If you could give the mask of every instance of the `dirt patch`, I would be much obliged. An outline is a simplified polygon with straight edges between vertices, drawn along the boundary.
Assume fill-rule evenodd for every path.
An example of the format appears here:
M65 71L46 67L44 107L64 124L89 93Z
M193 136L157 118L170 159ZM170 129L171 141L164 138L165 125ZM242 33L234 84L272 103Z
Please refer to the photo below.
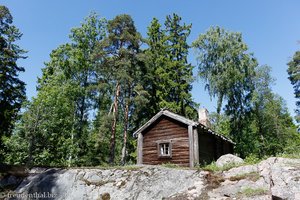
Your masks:
M225 181L224 176L223 178L222 173L218 172L215 173L211 172L209 173L205 176L207 187L207 189L213 189L218 188L221 184L221 183Z
M255 182L260 178L260 174L257 172L251 172L249 173L239 174L235 176L230 177L229 180L232 181L238 181L244 179L245 179Z

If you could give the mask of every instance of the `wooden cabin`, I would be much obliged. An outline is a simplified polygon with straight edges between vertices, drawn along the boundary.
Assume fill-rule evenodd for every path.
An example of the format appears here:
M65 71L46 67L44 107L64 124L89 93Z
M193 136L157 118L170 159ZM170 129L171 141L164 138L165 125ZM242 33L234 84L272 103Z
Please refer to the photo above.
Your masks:
M186 166L193 167L200 163L209 163L223 155L229 153L233 153L233 147L234 143L228 138L216 133L208 127L209 125L209 121L207 115L208 111L203 109L199 111L199 121L197 122L176 114L168 110L162 110L136 131L134 134L138 139L138 149L137 164L157 165L165 163L172 163L181 166Z

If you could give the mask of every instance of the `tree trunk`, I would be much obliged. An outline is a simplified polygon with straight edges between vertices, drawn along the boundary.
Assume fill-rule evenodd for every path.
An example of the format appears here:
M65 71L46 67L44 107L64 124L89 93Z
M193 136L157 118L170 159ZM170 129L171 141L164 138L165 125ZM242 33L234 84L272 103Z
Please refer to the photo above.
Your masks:
M33 142L34 138L32 134L30 137L30 139L28 153L28 159L26 163L26 167L31 168L33 165L33 148L34 140Z
M74 111L73 116L73 120L71 132L71 149L69 153L68 163L68 167L71 167L73 163L72 159L73 161L74 147L74 132L75 126L74 128L76 117L76 111Z
M33 165L33 154L35 142L35 137L39 123L40 112L40 108L38 106L36 113L34 125L32 132L31 134L30 132L30 137L28 153L28 159L26 163L26 167L31 168Z
M222 93L221 92L219 98L218 96L217 107L217 126L219 124L220 114L222 106L222 105L224 94Z
M116 87L116 91L114 100L113 111L113 118L112 129L110 143L110 153L109 162L112 166L114 164L115 152L115 142L116 128L118 112L118 100L120 92L120 87L119 82L117 82Z
M262 144L262 148L259 148L260 153L261 155L265 155L265 147L266 147L264 135L263 130L263 125L264 121L261 117L259 113L259 106L256 102L255 107L255 113L256 117L258 120L258 130L260 138Z
M125 165L126 160L126 156L127 136L128 126L129 110L129 100L126 102L125 111L124 127L123 142L122 155L121 160L121 164L124 165Z
M223 99L224 94L222 93L221 92L219 98L218 96L217 107L217 113L219 116L221 111Z
M85 112L87 108L86 107L86 92L88 84L88 75L85 75L84 80L84 82L82 86L84 90L84 93L80 100L79 107L79 136L77 137L81 138L83 134L84 122Z

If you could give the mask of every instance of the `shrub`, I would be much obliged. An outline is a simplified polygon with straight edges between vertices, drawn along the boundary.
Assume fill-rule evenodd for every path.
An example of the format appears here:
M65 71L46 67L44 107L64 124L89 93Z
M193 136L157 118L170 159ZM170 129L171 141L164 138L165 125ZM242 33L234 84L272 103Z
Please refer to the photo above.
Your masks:
M258 157L256 156L258 155L252 154L251 154L247 156L244 160L246 164L256 164L260 162L262 160Z

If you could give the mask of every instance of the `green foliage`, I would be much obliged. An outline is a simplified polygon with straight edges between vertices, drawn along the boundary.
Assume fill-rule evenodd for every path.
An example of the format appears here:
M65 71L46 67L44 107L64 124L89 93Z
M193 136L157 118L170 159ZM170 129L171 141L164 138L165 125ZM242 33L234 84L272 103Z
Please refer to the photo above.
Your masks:
M163 163L162 166L168 168L183 168L178 165L171 163Z
M214 172L227 171L232 168L237 167L242 165L243 164L230 163L225 165L221 167L217 166L215 161L211 162L210 164L202 166L200 166L200 169L209 171Z
M289 77L288 77L292 84L294 89L294 93L297 100L296 104L297 106L296 112L297 114L297 121L299 121L300 119L300 109L299 111L300 103L299 99L300 97L300 67L299 69L300 61L300 51L297 51L293 56L293 57L289 63L288 62L288 67L287 71L289 75Z
M253 89L252 84L252 79L254 75L254 69L257 65L256 61L252 54L247 53L248 48L246 44L242 41L242 37L241 33L230 32L218 27L212 27L205 33L200 35L197 40L193 42L192 46L197 51L198 69L199 77L206 82L205 88L207 89L211 97L218 97L217 113L220 114L222 106L223 100L227 100L226 110L232 115L238 115L233 111L241 112L249 95Z
M25 52L14 43L22 37L17 28L11 25L12 18L7 8L0 5L0 44L1 52L0 87L0 134L2 142L0 154L4 155L6 163L16 164L60 166L92 166L135 163L136 155L136 141L132 134L135 130L147 121L162 108L166 108L191 119L197 119L197 105L192 99L193 66L187 61L189 47L187 40L191 31L191 25L183 23L181 17L175 14L167 16L163 26L154 18L148 28L147 38L143 39L135 26L133 19L128 14L119 15L108 21L99 18L94 12L78 27L72 29L69 36L70 42L59 46L51 52L49 62L45 63L42 76L38 80L38 95L30 101L23 104L22 117L18 120L18 113L25 98L24 83L18 79L18 73L25 70L16 64ZM217 112L211 115L213 128L216 132L232 138L236 143L235 151L250 164L256 163L266 155L297 155L299 151L300 138L283 98L273 93L270 87L274 80L270 75L270 66L259 66L252 53L248 53L248 46L243 42L241 33L230 32L218 27L212 27L191 44L197 50L198 76L204 80L211 98L218 97ZM298 51L290 63L288 72L298 99L298 75L299 55ZM235 166L231 165L218 168L214 162L203 168L208 170L217 171L227 170ZM141 46L145 42L147 46L143 51ZM225 112L221 113L223 107Z
M141 83L145 72L144 57L140 47L142 40L140 33L136 29L134 22L129 15L124 14L116 16L114 19L108 21L107 31L108 35L103 41L98 44L98 51L102 52L98 54L98 59L103 59L104 61L101 66L106 70L105 76L110 78L108 83L114 91L110 94L113 100L109 115L111 118L111 128L110 151L109 162L114 165L115 161L115 157L119 156L118 148L120 148L118 142L123 140L122 147L121 163L124 165L128 155L132 155L133 148L132 137L127 133L131 132L132 128L130 124L138 121L139 109L145 108L147 92L144 89Z
M0 152L4 155L5 159L4 162L9 164L22 165L26 164L26 162L28 158L28 146L29 146L27 141L17 133L13 133L11 137L5 137L4 135L3 139L2 137L3 143L6 148L5 152Z
M253 144L252 149L252 153L257 153L255 154L260 156L267 155L272 155L274 156L280 152L284 152L286 148L290 148L290 151L294 151L298 149L295 147L299 141L295 140L297 137L296 127L293 122L293 120L289 113L285 102L283 98L273 93L271 89L271 84L273 83L273 79L270 75L270 67L266 66L262 66L256 69L256 73L255 86L256 90L254 92L252 100L252 112L250 125L249 132L252 136L251 143ZM287 143L295 145L291 145L286 146Z
M286 147L286 143L295 137L295 126L285 104L284 100L280 97L272 92L271 85L274 81L270 74L270 67L266 66L257 67L257 62L253 55L247 52L247 45L242 41L242 37L240 33L230 32L218 27L212 27L204 34L200 35L198 39L193 43L193 47L198 51L198 69L199 75L206 83L210 96L218 98L217 114L213 115L213 128L218 132L230 135L236 143L235 152L244 157L251 154L262 156L267 155L275 155L279 152L283 152ZM223 100L226 100L225 111L225 115L220 113Z
M283 149L285 151L281 152L278 152L279 154L282 153L283 155L287 155L291 157L300 157L300 151L299 147L300 141L300 137L299 133L295 131L295 127L293 131L293 129L290 130L290 137L287 138L286 143L289 145L285 145Z
M22 55L26 52L17 45L16 42L21 39L22 34L19 31L13 24L13 18L10 13L8 8L4 6L0 5L0 138L3 136L9 136L12 132L14 124L18 118L18 113L21 107L22 103L26 98L25 93L25 83L18 78L19 72L24 72L24 68L18 65L17 60L27 58ZM0 139L0 148L3 149L3 144ZM0 155L0 160L1 162L4 156Z
M205 34L201 34L197 40L193 42L193 47L197 50L198 70L199 75L206 83L206 87L208 90L211 97L218 97L217 113L220 114L222 106L223 100L226 100L225 111L230 120L230 134L234 139L237 144L236 148L239 153L243 154L244 147L241 144L244 132L249 132L243 127L247 124L250 108L250 103L251 97L254 87L253 80L255 76L255 69L257 65L257 61L252 54L247 52L248 48L246 44L242 41L242 37L241 33L236 33L227 31L219 27L211 27Z
M217 132L217 133L225 136L230 138L230 120L229 116L226 115L221 113L222 114L219 114L215 112L211 113L209 117L210 117L210 121L212 125L212 129Z
M90 140L89 129L88 112L92 105L92 94L94 94L94 73L96 65L93 59L93 51L98 41L104 38L104 33L105 21L98 19L96 15L92 13L79 28L72 29L70 37L72 43L65 44L52 51L49 61L43 70L43 74L39 81L38 94L26 108L21 120L21 124L19 136L23 138L29 144L27 165L46 165L55 166L78 165L88 165L86 156L92 148L88 149L88 143Z
M22 116L23 127L20 130L29 144L29 155L28 164L56 166L55 165L63 166L67 165L68 156L76 147L72 145L71 136L74 132L74 115L75 105L69 97L74 96L71 92L73 87L65 83L60 86L53 80L52 84L48 84L41 88L36 99L34 99Z
M294 152L292 153L280 153L275 156L279 157L288 158L296 159L300 159L300 153L298 152Z
M162 108L168 108L174 112L190 118L195 118L196 116L195 107L197 106L192 100L191 95L192 83L193 79L192 74L193 67L187 60L189 46L187 43L187 37L189 36L191 29L191 25L182 24L181 19L182 18L175 14L167 16L164 29L155 17L148 28L148 34L147 43L149 47L145 52L149 59L148 64L149 66L148 85L150 97L149 105L148 107L152 115L158 112Z
M260 162L262 159L260 158L255 154L249 154L244 160L245 164L252 164L250 165L255 164L256 164Z

